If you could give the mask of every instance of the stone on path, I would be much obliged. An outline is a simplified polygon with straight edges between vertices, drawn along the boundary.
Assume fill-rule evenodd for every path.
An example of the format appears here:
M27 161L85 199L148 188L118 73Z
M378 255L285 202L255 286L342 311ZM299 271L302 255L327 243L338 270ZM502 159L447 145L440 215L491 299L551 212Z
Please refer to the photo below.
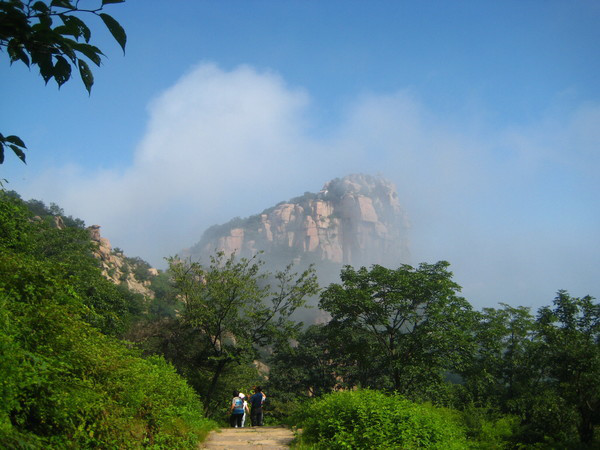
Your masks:
M272 450L279 449L287 449L294 438L294 434L290 429L283 427L247 427L243 428L223 428L217 431L211 432L206 441L202 444L201 448L206 449L251 449L255 450L264 449Z

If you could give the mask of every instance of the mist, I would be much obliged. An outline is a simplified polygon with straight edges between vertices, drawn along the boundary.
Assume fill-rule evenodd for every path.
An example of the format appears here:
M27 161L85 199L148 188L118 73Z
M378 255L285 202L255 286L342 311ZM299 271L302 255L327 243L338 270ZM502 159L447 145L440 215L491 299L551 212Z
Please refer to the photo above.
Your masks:
M411 221L410 244L412 264L448 260L465 297L476 307L497 306L498 302L535 307L550 304L557 289L567 289L573 296L597 295L600 289L600 205L598 200L600 159L600 104L557 105L525 124L499 124L490 119L494 111L467 108L450 117L439 115L420 99L419 93L407 88L393 92L361 92L325 123L317 122L319 106L302 86L291 86L276 72L244 66L226 70L206 61L195 66L149 103L146 132L133 152L132 165L89 172L77 166L46 168L33 182L17 187L22 196L58 203L67 213L101 226L102 235L131 256L140 256L161 269L165 266L164 258L196 243L209 225L247 216L307 191L316 192L330 179L353 173L381 174L395 183L402 203Z

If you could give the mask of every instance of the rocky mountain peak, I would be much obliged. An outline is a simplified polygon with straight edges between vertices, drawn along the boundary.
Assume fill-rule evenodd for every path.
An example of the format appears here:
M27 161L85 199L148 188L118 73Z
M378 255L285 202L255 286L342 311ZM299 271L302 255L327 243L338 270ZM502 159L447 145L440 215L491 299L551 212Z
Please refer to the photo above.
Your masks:
M335 265L349 264L354 266L378 264L395 266L408 260L408 220L400 204L394 184L382 177L359 174L354 174L328 181L318 193L307 192L300 196L267 209L261 213L244 219L237 218L225 224L211 227L204 233L199 243L186 252L187 256L206 261L209 255L218 250L248 257L260 251L264 252L263 259L272 264L286 264L292 261L310 263L331 263Z

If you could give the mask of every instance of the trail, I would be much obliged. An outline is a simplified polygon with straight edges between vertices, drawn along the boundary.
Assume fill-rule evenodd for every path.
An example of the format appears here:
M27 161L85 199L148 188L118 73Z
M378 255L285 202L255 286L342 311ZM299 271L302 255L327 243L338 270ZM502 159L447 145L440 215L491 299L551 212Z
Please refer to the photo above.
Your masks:
M201 445L201 449L215 450L232 449L251 449L255 450L264 449L272 450L279 449L288 449L291 442L294 438L294 434L290 429L283 427L246 427L244 428L222 428L211 433L205 442Z

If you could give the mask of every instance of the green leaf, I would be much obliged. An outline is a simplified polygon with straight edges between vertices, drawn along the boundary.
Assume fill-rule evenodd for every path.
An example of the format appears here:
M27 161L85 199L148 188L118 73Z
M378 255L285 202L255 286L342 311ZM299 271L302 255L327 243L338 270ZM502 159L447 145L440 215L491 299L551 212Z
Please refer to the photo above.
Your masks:
M22 44L16 39L11 39L7 45L7 49L10 59L11 65L15 60L20 60L24 63L29 67L30 66L30 62L29 58L25 52Z
M53 7L59 7L67 9L77 9L67 0L52 0L50 6Z
M42 14L37 16L38 20L39 18L39 23L32 26L32 30L36 30L36 28L49 29L51 26L53 22L51 16L48 14Z
M61 25L54 28L53 31L61 35L69 35L77 37L77 30L72 28L65 25Z
M67 60L59 54L56 58L56 62L54 66L54 77L59 87L60 88L64 83L70 79L71 75L71 66Z
M76 64L78 58L74 50L73 46L79 44L79 43L71 39L67 38L63 38L60 42L57 43L58 48L64 56L66 56L71 60L73 64Z
M52 58L50 53L44 52L37 52L32 56L35 56L34 61L38 65L40 70L40 74L44 80L46 85L50 79L54 76L54 66L52 62Z
M83 54L87 57L99 67L101 63L101 55L103 55L100 49L92 45L88 44L74 42L72 44L72 48L77 51Z
M41 13L49 13L49 11L50 11L48 7L45 3L41 1L38 1L34 3L31 8Z
M10 144L9 146L18 157L19 157L26 165L25 154L18 146Z
M91 94L91 89L94 82L93 75L86 62L80 59L79 58L78 63L81 78L89 94Z
M26 146L24 143L18 136L14 135L10 135L3 139L13 144L17 145L21 147L26 148ZM0 135L0 140L2 137L2 135Z
M4 161L4 144L0 142L0 163L1 165Z
M122 48L125 53L125 48L127 37L125 31L121 25L113 18L107 14L102 13L99 14L101 18L104 22L110 32Z
M69 15L61 14L60 17L65 25L69 30L73 30L71 34L77 38L82 35L86 43L90 40L91 36L91 32L89 28L82 20L77 17Z

